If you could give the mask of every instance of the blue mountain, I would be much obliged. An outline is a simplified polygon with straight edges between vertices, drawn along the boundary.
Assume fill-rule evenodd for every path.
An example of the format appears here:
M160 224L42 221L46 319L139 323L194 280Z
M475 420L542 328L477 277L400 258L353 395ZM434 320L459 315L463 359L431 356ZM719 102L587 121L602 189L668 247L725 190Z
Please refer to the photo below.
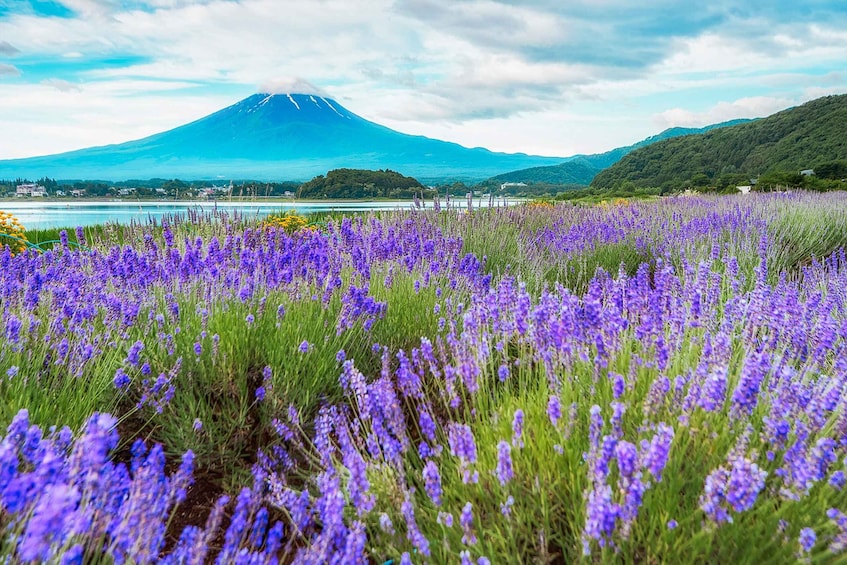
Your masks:
M135 141L39 157L0 161L0 178L106 179L115 181L136 178L174 178L197 179L232 178L262 180L307 180L334 168L391 169L429 182L446 179L473 181L511 170L560 163L562 158L499 153L482 148L467 148L457 144L424 137L404 134L364 119L329 98L307 94L255 94L233 105L186 125Z

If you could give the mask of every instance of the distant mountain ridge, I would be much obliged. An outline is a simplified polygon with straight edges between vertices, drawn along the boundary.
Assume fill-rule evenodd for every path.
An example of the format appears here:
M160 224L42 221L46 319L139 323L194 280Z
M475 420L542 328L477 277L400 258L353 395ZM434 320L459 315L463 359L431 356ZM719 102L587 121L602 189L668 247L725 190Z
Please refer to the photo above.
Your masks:
M681 137L665 140L632 151L615 164L599 173L591 185L603 189L627 186L635 188L654 187L671 189L736 182L749 185L749 180L765 173L791 172L799 175L800 171L847 159L847 144L844 133L847 129L847 95L834 95L817 99L757 120L707 132L701 135Z
M493 177L488 181L562 184L575 184L588 185L600 171L611 166L625 156L636 149L650 145L666 139L704 133L715 129L733 126L752 121L748 119L738 119L698 128L690 128L676 127L667 129L656 135L647 138L629 146L621 147L599 154L583 155L577 155L570 158L565 162L555 165L536 167L500 174Z
M275 94L263 93L250 96L230 106L191 123L135 141L40 157L0 161L0 178L39 178L44 176L63 179L189 178L193 179L244 178L259 180L308 180L333 168L390 169L425 180L452 179L480 180L501 172L521 168L559 163L563 158L500 153L481 148L467 148L457 144L424 137L404 134L369 121L351 112L334 100L314 94Z

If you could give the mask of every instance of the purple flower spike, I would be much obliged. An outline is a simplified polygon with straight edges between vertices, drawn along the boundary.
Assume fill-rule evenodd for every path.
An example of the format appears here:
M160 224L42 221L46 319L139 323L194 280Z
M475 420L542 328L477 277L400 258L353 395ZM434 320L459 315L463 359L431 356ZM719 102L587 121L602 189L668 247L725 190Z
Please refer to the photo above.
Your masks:
M803 552L805 553L809 553L815 545L817 538L815 531L811 528L806 527L802 529L799 536L799 543Z
M512 444L516 448L520 449L524 447L523 434L524 413L522 409L517 409L514 414L512 426L513 433Z
M501 485L504 486L514 477L511 455L511 447L509 443L501 440L498 445L498 461L496 469L496 474Z
M442 495L441 478L437 467L433 460L429 460L425 466L423 472L423 476L425 483L425 488L428 495L436 506L441 506L442 502Z

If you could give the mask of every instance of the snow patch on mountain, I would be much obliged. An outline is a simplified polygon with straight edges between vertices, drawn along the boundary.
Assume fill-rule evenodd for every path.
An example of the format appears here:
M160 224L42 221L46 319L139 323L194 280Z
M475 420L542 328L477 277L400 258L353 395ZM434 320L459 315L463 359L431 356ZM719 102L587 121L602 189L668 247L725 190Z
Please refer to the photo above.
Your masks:
M321 98L327 105L332 110L341 117L346 117L337 110L326 98L322 97Z

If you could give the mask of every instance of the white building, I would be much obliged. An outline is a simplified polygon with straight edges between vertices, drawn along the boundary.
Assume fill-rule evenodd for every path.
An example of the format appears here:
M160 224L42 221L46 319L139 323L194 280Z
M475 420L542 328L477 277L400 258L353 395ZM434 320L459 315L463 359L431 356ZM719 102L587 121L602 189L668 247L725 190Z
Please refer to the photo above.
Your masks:
M510 187L526 187L527 185L526 183L522 182L505 182L500 185L500 189L503 190Z
M46 190L43 186L33 183L25 183L16 186L16 197L22 197L26 196L35 197L42 197L46 196Z

